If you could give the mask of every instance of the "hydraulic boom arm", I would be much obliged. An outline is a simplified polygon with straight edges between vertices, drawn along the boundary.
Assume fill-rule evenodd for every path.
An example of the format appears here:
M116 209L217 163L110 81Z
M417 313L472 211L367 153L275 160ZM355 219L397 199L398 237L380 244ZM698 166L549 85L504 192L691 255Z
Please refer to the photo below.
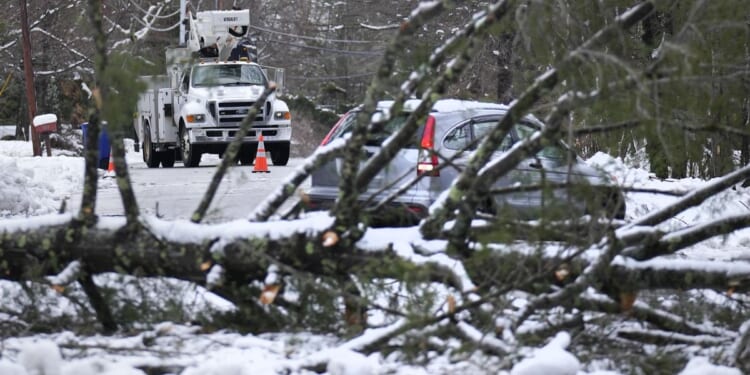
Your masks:
M189 24L189 30L187 46L191 51L199 52L202 57L216 57L225 60L236 45L238 41L247 35L250 22L250 15L249 10L227 10L223 11L208 11L196 12L194 16L188 10L187 17Z

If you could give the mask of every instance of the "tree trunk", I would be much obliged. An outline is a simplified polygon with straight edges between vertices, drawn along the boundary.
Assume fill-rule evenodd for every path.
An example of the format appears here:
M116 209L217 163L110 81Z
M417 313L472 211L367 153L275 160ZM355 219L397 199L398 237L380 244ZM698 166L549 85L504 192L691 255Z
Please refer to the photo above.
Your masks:
M33 119L36 114L36 96L34 84L34 78L31 48L31 38L29 32L27 9L26 0L20 0L22 37L23 43L23 59L25 78L26 95L27 99L30 138L32 142L33 156L41 156L41 149L38 135L33 126Z
M515 34L511 32L507 32L500 35L497 45L498 54L496 59L497 73L497 89L496 94L498 103L509 104L513 98L512 90L513 86L513 71L512 67L513 61L513 45Z

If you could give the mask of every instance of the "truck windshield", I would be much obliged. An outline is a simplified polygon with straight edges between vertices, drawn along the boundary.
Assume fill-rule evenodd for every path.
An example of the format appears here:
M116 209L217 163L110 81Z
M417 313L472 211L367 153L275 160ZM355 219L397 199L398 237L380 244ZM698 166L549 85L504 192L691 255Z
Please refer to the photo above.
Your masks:
M192 83L194 87L226 86L229 85L265 85L265 79L261 68L256 65L238 64L223 64L221 65L200 65L193 68L192 75Z

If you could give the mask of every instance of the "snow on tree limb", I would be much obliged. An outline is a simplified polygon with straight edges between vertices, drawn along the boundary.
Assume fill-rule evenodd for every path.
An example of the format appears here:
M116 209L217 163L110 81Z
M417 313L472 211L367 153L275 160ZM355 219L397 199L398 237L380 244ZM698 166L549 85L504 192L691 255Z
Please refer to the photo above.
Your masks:
M385 84L393 71L398 58L402 51L405 44L424 23L441 13L453 1L445 0L425 3L413 11L409 18L402 23L398 33L388 45L377 73L370 84L364 98L361 111L351 132L351 138L344 153L339 190L340 190L340 197L332 211L337 220L335 225L340 232L350 232L352 239L356 240L359 234L357 218L360 211L358 202L359 192L356 181L360 160L360 153L367 140L367 131L372 121L371 117L375 110L385 88Z
M713 180L702 187L694 191L687 194L674 204L665 207L659 210L650 212L642 217L636 219L623 228L622 231L636 226L655 225L659 224L681 212L701 204L709 197L719 192L750 178L750 166L745 166L722 177Z
M464 217L455 235L457 241L464 237L467 230L467 216L473 214L479 202L475 194L470 191L475 177L490 158L515 123L519 121L529 110L532 106L542 98L543 94L556 86L560 80L559 72L577 61L575 51L593 49L602 45L650 14L654 6L649 0L635 6L616 18L614 22L604 27L559 62L557 67L549 70L538 77L530 87L515 101L511 105L508 112L493 130L486 137L472 157L467 166L450 188L450 192L445 195L447 200L436 206L430 216L422 225L423 232L426 236L433 237L438 236L444 223L448 220L455 209L460 207L457 202L461 199L460 208Z

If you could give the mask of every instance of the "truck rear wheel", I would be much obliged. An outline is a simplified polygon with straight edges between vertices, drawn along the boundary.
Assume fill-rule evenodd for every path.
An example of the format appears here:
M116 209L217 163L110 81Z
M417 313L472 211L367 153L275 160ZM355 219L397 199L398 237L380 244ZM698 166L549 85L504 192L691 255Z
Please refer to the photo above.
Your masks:
M152 142L151 137L150 129L149 125L145 125L143 131L143 149L142 153L143 159L146 164L149 168L158 168L160 161L160 153L155 151L155 148Z
M182 157L183 165L186 167L196 167L200 164L201 154L199 150L197 150L195 146L191 144L189 137L189 133L184 126L180 126L180 146Z
M287 165L289 159L290 151L290 145L289 141L284 143L275 143L271 145L269 144L270 147L268 147L271 154L271 159L274 165L283 166Z

